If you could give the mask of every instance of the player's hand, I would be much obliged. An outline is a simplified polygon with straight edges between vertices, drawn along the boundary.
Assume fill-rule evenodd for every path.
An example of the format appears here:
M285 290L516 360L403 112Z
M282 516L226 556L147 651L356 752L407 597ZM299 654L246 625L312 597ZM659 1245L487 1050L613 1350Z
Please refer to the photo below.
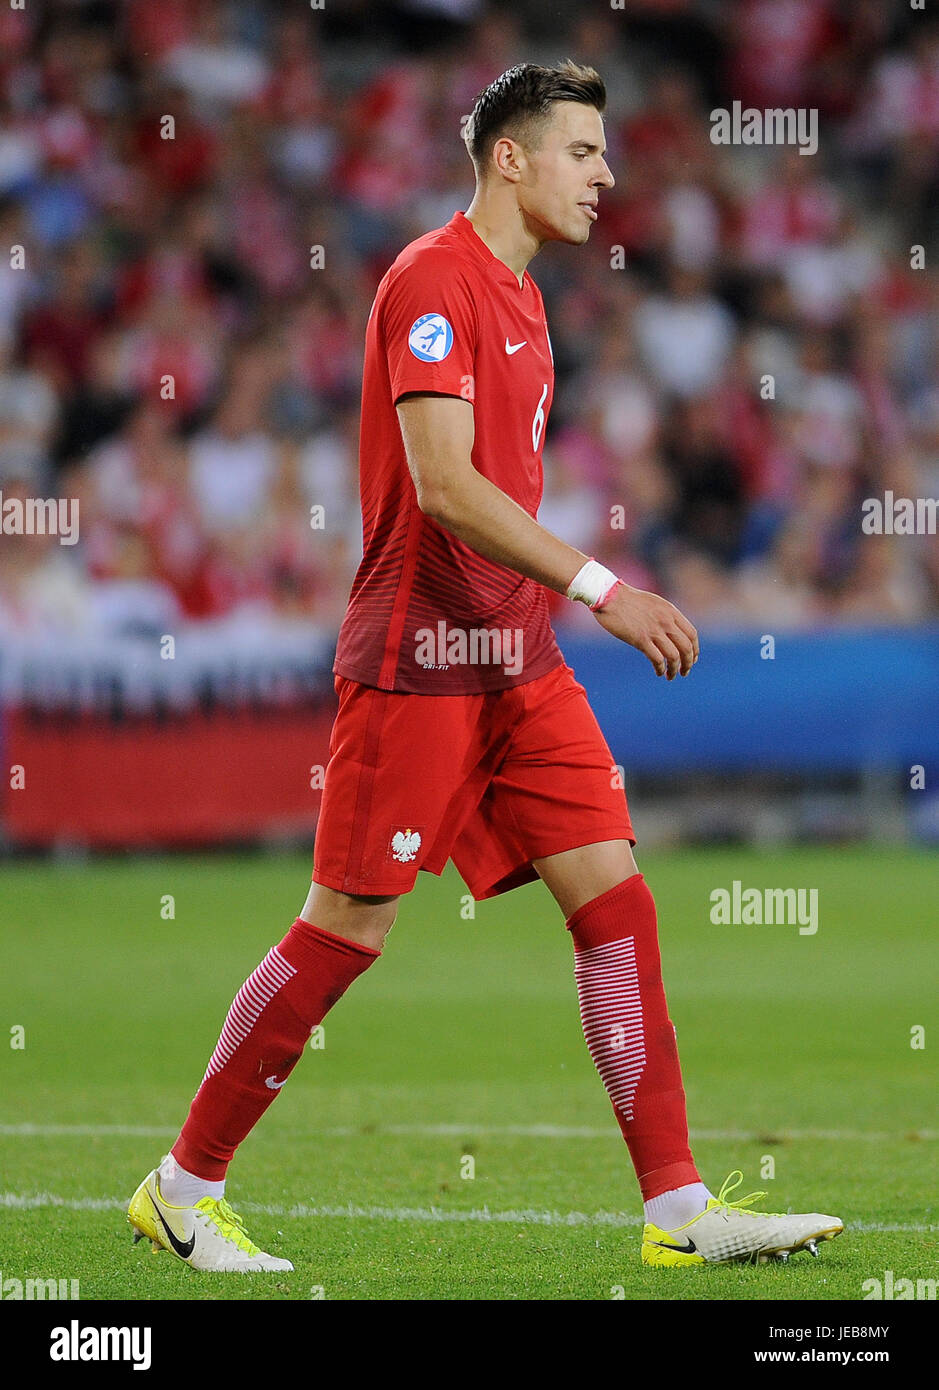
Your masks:
M595 613L596 620L610 633L645 654L652 663L658 675L667 675L669 682L679 674L686 677L699 655L698 633L694 627L674 605L659 595L638 589L620 582L603 609Z

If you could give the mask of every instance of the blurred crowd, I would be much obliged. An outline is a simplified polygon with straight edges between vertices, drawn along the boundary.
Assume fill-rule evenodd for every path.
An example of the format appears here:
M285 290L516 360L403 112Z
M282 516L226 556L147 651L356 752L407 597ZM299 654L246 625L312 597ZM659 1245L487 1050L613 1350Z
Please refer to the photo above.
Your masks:
M667 593L697 623L761 628L839 623L911 623L939 617L939 537L867 536L860 525L863 498L939 496L939 25L926 14L877 0L627 0L623 8L562 4L549 22L534 7L488 8L479 0L413 0L395 5L329 0L322 9L267 0L63 0L0 8L0 494L9 498L61 495L80 499L80 543L0 533L0 634L165 633L186 622L340 622L361 548L357 490L358 412L365 322L378 280L405 243L469 206L474 181L459 129L479 90L513 62L571 58L595 64L608 84L607 160L616 178L586 247L548 246L529 267L545 296L558 380L546 439L543 523L632 582ZM754 107L807 106L819 109L819 151L711 143L709 111L737 100ZM591 621L579 606L557 602L557 621Z

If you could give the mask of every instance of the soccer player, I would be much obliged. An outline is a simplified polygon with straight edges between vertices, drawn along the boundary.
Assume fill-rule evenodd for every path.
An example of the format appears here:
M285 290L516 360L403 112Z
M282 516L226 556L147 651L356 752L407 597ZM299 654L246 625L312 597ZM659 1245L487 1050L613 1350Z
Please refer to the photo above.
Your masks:
M177 1142L132 1198L128 1216L136 1232L202 1270L291 1269L289 1262L260 1251L223 1195L227 1167L237 1148L284 1086L312 1031L355 979L373 964L419 869L439 874L451 857L476 900L540 877L556 899L571 934L577 990L586 1042L610 1097L637 1175L645 1212L641 1258L648 1264L679 1265L781 1256L841 1233L842 1222L826 1215L769 1215L729 1201L730 1181L715 1198L701 1181L690 1150L676 1040L662 985L654 901L632 854L635 837L609 748L549 626L545 588L589 606L601 628L644 653L660 677L688 676L700 651L695 627L665 598L634 588L538 524L544 431L553 393L553 361L541 294L525 268L544 242L586 243L602 191L615 183L604 158L605 87L595 70L567 62L553 68L524 63L504 73L479 95L464 135L478 180L471 206L405 248L380 282L367 325L361 420L360 471L364 550L341 631L334 669L339 700L315 844L312 885L301 914L239 990Z

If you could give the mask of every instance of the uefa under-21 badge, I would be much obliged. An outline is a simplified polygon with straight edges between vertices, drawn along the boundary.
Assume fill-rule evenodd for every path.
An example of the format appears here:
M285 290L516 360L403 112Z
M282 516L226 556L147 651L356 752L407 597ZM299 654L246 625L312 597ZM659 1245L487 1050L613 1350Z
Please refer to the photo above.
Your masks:
M419 317L409 331L408 342L412 354L420 360L427 362L440 362L449 354L453 344L453 330L448 320L440 314L432 312Z

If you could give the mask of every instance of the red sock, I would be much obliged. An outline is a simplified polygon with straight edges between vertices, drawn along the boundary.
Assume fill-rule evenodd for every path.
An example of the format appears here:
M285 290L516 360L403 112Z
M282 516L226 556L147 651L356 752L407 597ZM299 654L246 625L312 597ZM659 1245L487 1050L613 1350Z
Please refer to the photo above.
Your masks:
M177 1162L189 1172L210 1181L222 1180L235 1150L274 1099L301 1056L310 1033L358 975L366 969L381 952L329 933L298 918L282 941L272 949L236 994L209 1065L172 1153Z
M584 1033L593 1060L609 1094L632 1159L645 1202L677 1187L700 1181L689 1147L685 1103L674 1028L669 1018L662 981L654 899L641 874L637 874L579 908L567 922L575 948L575 974Z

